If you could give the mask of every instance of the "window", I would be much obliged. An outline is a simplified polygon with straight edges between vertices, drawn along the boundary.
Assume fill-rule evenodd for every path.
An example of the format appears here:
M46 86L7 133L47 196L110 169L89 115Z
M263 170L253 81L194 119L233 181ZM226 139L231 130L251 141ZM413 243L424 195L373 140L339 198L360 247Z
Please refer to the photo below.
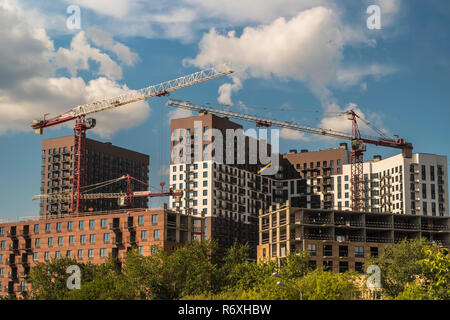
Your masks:
M203 181L203 186L206 187L208 186L208 181L206 180Z
M79 230L84 230L84 221L79 221Z
M82 245L86 244L86 235L81 235L80 238L80 244Z
M75 241L75 236L69 236L69 245L74 245Z
M91 234L90 237L90 244L95 244L96 235L95 234Z
M66 252L66 257L70 259L72 258L72 252L73 251L69 250L67 251Z
M355 257L362 258L364 258L364 247L362 246L355 246Z
M56 251L55 253L55 257L56 259L60 259L61 257L61 252L60 251Z
M342 273L347 272L349 269L348 262L346 261L340 261L339 264L339 272Z
M144 225L144 216L138 216L138 225L140 226Z
M333 265L332 261L323 261L323 267L324 271L332 271Z
M89 228L90 230L94 230L95 228L95 220L89 220Z
M40 248L40 238L36 238L35 241L35 248Z
M109 233L105 233L103 239L104 243L109 243L111 238L111 237Z
M152 225L157 225L158 223L158 215L152 215Z
M312 256L316 256L316 244L308 244L307 248L309 252L311 255Z
M355 262L355 271L361 274L365 273L364 272L363 267L363 262Z
M50 252L45 252L44 255L44 260L46 261L50 260Z
M50 233L51 231L51 225L52 224L48 223L46 225L46 233Z
M34 227L34 233L37 234L39 233L39 224L35 224Z
M348 257L348 246L339 246L339 257Z
M80 249L79 251L78 249L78 254L77 255L78 259L83 259L84 250Z
M58 237L58 246L63 246L63 241L64 237Z
M88 252L88 257L89 259L93 259L94 257L94 249L89 249Z
M160 230L154 230L154 239L156 240L160 240Z
M144 246L139 246L138 249L138 253L139 255L143 255L144 252L143 247Z
M62 232L62 223L60 222L59 221L56 225L56 231L58 232Z
M143 241L147 241L147 236L148 232L146 230L142 230L141 233L141 240Z
M101 219L101 227L102 229L106 229L108 225L107 219Z
M370 247L370 255L375 258L379 257L378 256L378 247Z
M333 255L332 252L332 245L324 245L323 248L323 256L326 257L331 257Z
M71 220L69 223L68 221L67 227L68 231L73 231L73 223Z
M34 252L36 253L33 253L33 261L38 261L38 253Z
M107 249L105 248L101 248L100 251L100 257L102 258L106 258L107 256Z

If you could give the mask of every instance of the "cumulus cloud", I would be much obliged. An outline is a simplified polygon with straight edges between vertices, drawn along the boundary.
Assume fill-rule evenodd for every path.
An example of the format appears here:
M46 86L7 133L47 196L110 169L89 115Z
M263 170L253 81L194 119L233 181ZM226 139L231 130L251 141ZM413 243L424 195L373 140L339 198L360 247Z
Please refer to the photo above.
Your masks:
M102 52L97 48L91 47L83 30L73 37L70 47L70 49L64 48L59 48L57 52L56 51L55 63L58 68L66 68L70 72L72 76L76 76L79 70L90 70L89 60L95 61L99 65L98 74L105 75L113 79L122 79L122 68L107 54Z
M203 66L225 62L231 62L241 78L253 77L258 78L267 78L292 79L304 82L319 96L327 96L329 92L327 86L336 76L338 66L343 57L342 52L344 48L346 39L337 17L331 8L318 7L301 12L291 19L279 18L275 20L271 24L245 28L239 37L233 30L227 34L220 34L214 28L204 35L199 45L200 51L195 58L186 60L186 62L196 66Z
M10 131L30 131L31 120L41 118L43 114L50 113L49 117L58 115L78 105L90 102L96 99L119 95L129 90L125 85L120 85L114 80L122 78L122 69L110 56L99 49L91 46L84 32L80 32L73 37L70 48L61 48L55 50L54 45L44 29L29 24L25 18L24 11L13 1L5 1L0 3L0 44L2 48L0 56L0 134ZM109 136L119 129L132 127L140 123L150 114L149 105L145 102L139 102L95 115L99 125L93 130L102 137ZM81 69L92 72L88 61L96 61L99 69L94 72L101 77L87 82L77 75ZM56 71L63 68L69 70L72 77L56 77ZM124 61L132 56L130 51L125 50L120 46L123 51L116 50ZM112 49L117 48L117 42L111 41ZM104 47L108 47L105 41Z
M158 171L157 175L160 177L164 177L169 175L170 174L170 170L169 166L165 165L162 165Z
M334 101L330 86L351 86L358 85L368 77L379 78L390 74L396 71L396 67L375 63L369 63L365 65L353 65L347 62L344 66L344 50L353 46L370 46L374 44L365 36L364 32L355 30L341 20L339 12L331 7L317 6L312 8L301 11L290 19L282 17L276 19L270 23L246 27L239 35L233 30L225 34L220 32L213 28L203 36L199 44L199 52L195 57L184 59L186 64L201 67L226 62L231 63L236 71L232 78L234 83L223 84L219 89L219 101L223 103L232 104L231 95L242 89L244 80L251 78L276 79L283 81L288 80L294 80L304 83L319 99L325 107Z
M168 122L170 125L170 120L174 119L185 118L193 116L195 114L190 110L189 110L178 108L174 108L168 112L167 115Z
M120 61L128 66L132 66L136 64L139 60L139 55L131 51L128 47L119 42L114 40L112 35L96 28L89 28L86 34L89 39L97 46L110 51L114 53Z
M303 133L299 131L284 128L280 130L280 137L287 140L305 141L309 141L309 138Z
M387 135L389 135L389 131L382 127L382 123L381 120L382 116L376 113L372 112L365 112L355 103L348 103L345 107L341 107L335 103L332 103L327 106L326 110L329 115L323 118L318 126L321 128L328 129L349 134L353 133L352 132L352 121L350 121L344 113L352 110L362 119L369 122L374 124L376 127ZM358 120L359 131L363 134L370 135L374 135L379 136L374 131L362 122L363 121Z

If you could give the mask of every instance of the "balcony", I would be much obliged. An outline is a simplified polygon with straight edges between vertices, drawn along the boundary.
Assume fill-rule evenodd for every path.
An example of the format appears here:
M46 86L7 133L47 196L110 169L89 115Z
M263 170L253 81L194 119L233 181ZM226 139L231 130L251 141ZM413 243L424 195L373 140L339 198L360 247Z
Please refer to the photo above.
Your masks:
M127 243L133 245L137 243L136 240L136 239L137 238L133 237L128 236L127 239Z
M115 232L120 231L120 226L117 222L117 224L111 223L109 225L109 230L111 230Z
M120 237L121 238L115 237L117 238L112 238L112 243L117 246L121 245L123 242L122 238Z
M19 250L18 246L16 244L16 246L12 244L10 244L9 247L9 251L16 252L20 251Z
M304 218L304 221L302 221L306 224L323 225L327 224L331 224L331 220L330 219L322 218Z
M16 239L17 238L17 234L16 231L8 231L7 233L7 237L12 239Z

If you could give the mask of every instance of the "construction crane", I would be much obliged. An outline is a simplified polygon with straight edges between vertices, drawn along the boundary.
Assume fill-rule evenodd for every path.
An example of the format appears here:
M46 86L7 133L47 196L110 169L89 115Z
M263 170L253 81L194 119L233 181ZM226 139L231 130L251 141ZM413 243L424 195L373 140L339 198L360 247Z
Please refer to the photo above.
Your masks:
M75 120L74 133L73 180L72 189L72 212L78 214L83 208L82 204L83 200L81 196L83 192L84 182L85 158L85 145L86 131L95 127L97 120L85 117L91 114L111 109L124 105L154 97L168 96L171 92L224 76L235 72L225 65L204 70L185 76L135 91L130 91L119 96L96 101L75 107L67 112L50 119L46 119L47 114L40 120L34 120L32 126L36 134L42 134L44 129L50 127L70 121Z
M346 115L352 123L352 135L345 133L329 129L317 128L293 122L276 120L253 115L215 108L207 105L196 104L186 101L171 99L167 102L167 106L175 107L203 113L210 113L222 117L226 117L255 123L259 127L277 127L309 133L342 139L351 141L352 148L351 155L351 178L352 210L361 212L364 208L364 187L363 164L363 154L366 150L365 144L370 144L398 149L402 150L403 157L411 158L413 148L412 144L400 138L394 139L388 137L369 123L369 122L363 119L353 110L346 111L338 114ZM379 133L380 137L361 136L358 124L358 119Z
M180 198L183 196L183 191L170 189L168 191L164 191L164 182L160 183L161 191L157 192L147 191L133 191L131 180L147 185L146 183L134 178L127 174L115 179L95 184L89 186L85 186L85 189L89 189L91 191L97 189L125 180L127 180L127 191L118 193L84 193L78 196L80 199L85 200L110 199L118 199L120 207L126 205L131 208L133 207L133 199L141 197L163 197L170 196ZM36 195L32 197L32 200L64 201L68 201L72 200L73 194L71 193L55 193L51 194L46 194Z

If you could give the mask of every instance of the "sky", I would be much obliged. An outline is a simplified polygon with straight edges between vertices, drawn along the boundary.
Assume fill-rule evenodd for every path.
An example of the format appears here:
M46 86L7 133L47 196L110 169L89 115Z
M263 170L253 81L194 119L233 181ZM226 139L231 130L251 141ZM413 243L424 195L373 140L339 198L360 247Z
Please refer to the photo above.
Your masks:
M175 92L170 97L195 102L230 104L241 107L241 111L281 120L295 121L312 126L350 132L352 123L336 113L352 109L389 136L397 135L413 143L415 152L449 155L450 85L450 2L446 0L353 0L345 1L319 0L287 0L271 1L249 0L96 0L62 0L56 1L0 0L0 218L38 215L39 205L30 198L40 192L41 139L72 135L73 122L46 130L42 136L35 135L30 127L32 120L58 115L78 105L176 78L222 62L230 63L236 73ZM138 102L95 115L98 127L88 132L88 137L151 155L150 184L157 187L161 181L168 182L170 118L189 116L188 112L166 107L167 97ZM281 130L280 151L287 152L291 149L317 150L335 147L342 141L290 131ZM369 146L364 158L371 159L376 153L386 157L397 154L399 150ZM372 4L380 9L380 28L369 28L375 11L366 11ZM361 124L362 134L375 135L373 131ZM153 199L149 206L158 207L164 199ZM246 128L252 128L251 124L239 122Z

